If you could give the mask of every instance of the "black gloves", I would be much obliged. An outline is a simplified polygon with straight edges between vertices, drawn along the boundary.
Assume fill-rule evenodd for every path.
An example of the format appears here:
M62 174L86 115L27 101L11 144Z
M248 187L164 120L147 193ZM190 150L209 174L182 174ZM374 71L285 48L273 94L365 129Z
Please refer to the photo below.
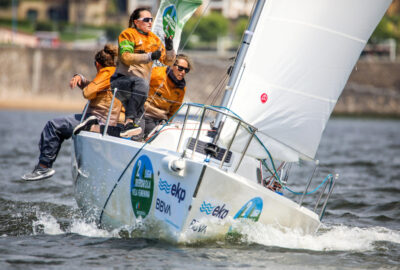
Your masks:
M165 47L167 51L173 50L173 41L172 37L165 37ZM152 61L157 60L159 60L161 56L161 50L158 50L151 53L151 59Z
M169 51L173 49L173 39L171 38L165 37L165 47L167 51Z
M159 50L157 50L151 53L151 59L152 61L157 60L161 57L161 51Z

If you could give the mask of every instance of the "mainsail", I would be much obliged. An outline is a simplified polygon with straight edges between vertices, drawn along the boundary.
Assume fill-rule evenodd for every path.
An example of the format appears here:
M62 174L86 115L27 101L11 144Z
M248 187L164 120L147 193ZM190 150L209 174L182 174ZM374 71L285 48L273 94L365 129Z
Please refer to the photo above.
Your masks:
M202 4L202 0L163 0L160 4L159 10L158 10L152 30L163 42L164 40L164 36L172 36L174 39L174 48L176 52L180 42L182 30L185 24L190 18L197 8Z
M324 129L332 111L361 52L373 31L391 2L391 0L267 0L264 6L241 69L240 79L236 82L228 107L249 123L258 128L258 137L264 144L275 159L286 161L295 161L314 158ZM261 158L267 157L265 150L257 145L257 140L253 140L246 154ZM248 138L243 132L241 138L234 142L233 149L243 150L243 142ZM225 141L229 141L231 132L223 132L221 136L225 136Z

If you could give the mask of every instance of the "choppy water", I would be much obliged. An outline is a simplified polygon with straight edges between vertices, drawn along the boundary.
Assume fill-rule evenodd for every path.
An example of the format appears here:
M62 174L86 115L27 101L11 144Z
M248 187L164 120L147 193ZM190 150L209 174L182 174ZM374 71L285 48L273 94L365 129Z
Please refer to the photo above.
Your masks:
M244 237L240 239L216 239L205 242L175 245L162 240L141 238L129 239L121 237L117 234L104 231L84 222L75 203L70 168L70 141L66 142L55 165L56 175L51 179L29 184L19 179L22 174L31 170L37 161L39 135L46 121L61 114L55 113L16 111L0 111L0 269L205 269L400 269L400 121L392 120L330 119L317 155L323 168L321 173L333 171L341 175L329 203L323 226L316 235L301 235L292 231L285 232L261 224L243 225L241 229Z

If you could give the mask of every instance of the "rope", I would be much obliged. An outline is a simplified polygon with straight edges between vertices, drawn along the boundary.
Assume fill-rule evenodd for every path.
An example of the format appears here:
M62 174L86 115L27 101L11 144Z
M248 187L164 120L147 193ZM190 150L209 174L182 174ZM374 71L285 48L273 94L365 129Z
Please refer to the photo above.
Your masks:
M331 180L330 183L329 191L331 189L332 185L333 181L332 183L333 175L331 174L329 174L315 189L309 192L305 193L305 195L309 195L315 192L323 186L323 185L327 180ZM302 192L297 192L293 191L289 188L286 186L287 187L283 187L292 193L296 195L301 195L304 193Z
M111 196L118 185L123 176L128 168L135 159L137 156L145 146L149 142L145 142L143 145L136 153L128 163L128 164L123 171L114 185L109 195L108 196L102 209L101 212L99 219L99 224L101 224L104 211L106 207Z
M152 141L159 133L169 122L169 119L161 128L161 129L154 134L150 139L143 144L131 159L117 180L112 189L106 200L102 209L101 212L99 219L99 224L101 224L104 211L107 206L108 202L111 197L111 196L118 185L123 176L129 167L143 149L146 145ZM174 117L171 117L171 118L172 119ZM173 116L175 116L176 112L175 114Z

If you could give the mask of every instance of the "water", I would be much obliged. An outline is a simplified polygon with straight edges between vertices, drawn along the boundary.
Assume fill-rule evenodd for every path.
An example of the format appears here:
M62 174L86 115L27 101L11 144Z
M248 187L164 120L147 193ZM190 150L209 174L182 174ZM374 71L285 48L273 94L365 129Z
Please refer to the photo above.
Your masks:
M329 203L324 220L324 225L316 235L302 235L293 231L282 232L273 227L257 224L241 226L243 237L239 239L223 238L202 242L175 245L163 240L139 238L129 239L121 237L118 233L101 230L83 220L74 200L70 168L70 141L65 142L55 165L56 175L51 179L29 184L19 179L22 174L31 170L37 161L38 151L37 145L40 133L47 120L60 115L56 113L17 111L0 111L0 177L2 187L0 191L0 269L189 269L400 269L400 121L392 120L346 119L330 119L317 155L324 172L333 171L341 175Z

